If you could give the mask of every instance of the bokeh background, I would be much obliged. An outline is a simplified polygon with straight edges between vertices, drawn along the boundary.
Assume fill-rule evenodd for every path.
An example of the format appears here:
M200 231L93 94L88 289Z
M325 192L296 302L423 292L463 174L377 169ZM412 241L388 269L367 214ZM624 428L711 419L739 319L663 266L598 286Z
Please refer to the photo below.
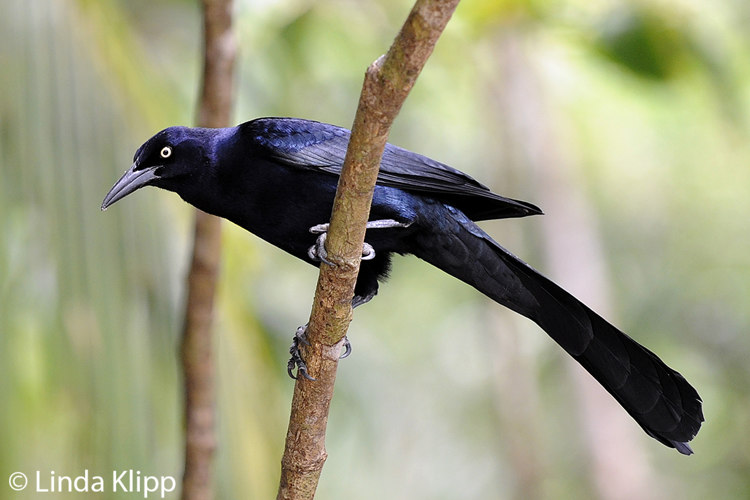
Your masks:
M490 302L472 289L413 258L397 258L392 278L376 300L356 312L350 332L354 353L341 364L326 442L329 454L317 496L327 499L649 498L653 499L750 498L750 123L750 3L742 0L605 0L467 0L461 3L396 123L390 141L462 169L504 195L535 202L546 216L482 224L497 240L573 292L684 374L704 397L706 423L692 444L697 454L686 458L652 440L535 325ZM141 143L164 126L193 123L199 76L201 21L197 3L184 0L1 0L0 11L0 498L35 498L33 492L13 493L6 484L11 472L99 475L132 468L150 475L181 475L181 389L176 355L191 225L189 207L174 194L144 189L101 214L99 204ZM217 318L219 444L216 467L218 499L271 498L275 495L293 385L284 372L290 335L308 317L317 271L227 223ZM393 0L238 0L235 18L240 44L235 122L262 116L296 116L350 126L365 67L388 48L412 3ZM129 498L133 495L96 494L96 498Z

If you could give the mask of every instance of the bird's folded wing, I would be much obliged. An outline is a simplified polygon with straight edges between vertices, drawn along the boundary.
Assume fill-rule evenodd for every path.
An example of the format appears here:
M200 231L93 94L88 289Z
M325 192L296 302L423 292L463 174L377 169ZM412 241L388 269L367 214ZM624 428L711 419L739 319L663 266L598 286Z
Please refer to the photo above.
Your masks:
M382 159L377 184L398 188L406 191L422 193L455 206L463 211L474 220L480 220L541 214L541 210L532 204L503 197L492 192L486 187L465 173L429 158L387 143ZM253 141L256 151L280 163L294 167L318 170L340 176L350 136L350 131L340 127L313 121L289 118L262 118L243 124Z

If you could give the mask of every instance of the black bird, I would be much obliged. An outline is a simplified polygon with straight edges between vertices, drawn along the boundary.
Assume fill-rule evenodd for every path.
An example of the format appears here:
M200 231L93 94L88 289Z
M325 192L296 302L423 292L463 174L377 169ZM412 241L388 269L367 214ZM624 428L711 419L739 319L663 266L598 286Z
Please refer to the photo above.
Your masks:
M703 420L702 401L695 389L679 374L651 352L599 316L580 301L507 251L476 225L475 221L542 214L538 208L529 203L500 196L464 173L426 157L389 144L385 148L372 204L363 259L352 305L358 306L373 298L388 272L392 253L413 254L470 285L497 302L534 321L604 386L650 437L687 455L693 453L688 443L697 433ZM324 236L350 135L348 130L328 124L292 118L261 118L230 128L213 129L172 127L158 133L137 149L132 166L105 196L102 210L139 188L151 185L175 192L189 203L206 212L226 218L281 249L316 266L325 260Z

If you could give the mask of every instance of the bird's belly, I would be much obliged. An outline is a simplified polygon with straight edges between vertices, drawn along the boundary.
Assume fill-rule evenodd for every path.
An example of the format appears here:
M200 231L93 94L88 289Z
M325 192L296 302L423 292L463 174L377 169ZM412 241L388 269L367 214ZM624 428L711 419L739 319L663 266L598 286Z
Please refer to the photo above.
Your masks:
M275 246L299 258L312 263L308 255L308 249L315 244L318 235L310 232L311 227L329 222L336 188L336 178L317 176L303 180L293 179L298 182L282 182L266 185L264 190L230 205L240 208L232 213L218 214ZM393 219L402 222L414 221L414 196L399 189L385 186L376 186L369 220ZM366 241L373 246L376 252L403 252L401 241L412 230L400 228L388 229L371 229L367 231ZM304 172L294 172L303 176Z

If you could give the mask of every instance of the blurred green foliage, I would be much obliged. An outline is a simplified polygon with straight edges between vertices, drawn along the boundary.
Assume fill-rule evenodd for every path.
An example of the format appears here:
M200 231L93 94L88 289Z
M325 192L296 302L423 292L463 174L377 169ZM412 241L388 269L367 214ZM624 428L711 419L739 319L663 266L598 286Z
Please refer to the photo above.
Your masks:
M501 55L509 40L516 44L539 84L544 107L530 122L552 129L583 187L605 252L617 323L684 373L704 397L707 423L693 444L697 454L688 460L639 434L659 498L747 498L750 494L750 452L744 436L750 423L750 216L750 146L747 123L750 100L750 43L745 25L750 11L744 3L725 0L708 5L686 0L585 2L578 0L479 0L461 3L395 126L391 141L463 169L501 193L544 206L524 159L512 154L499 93L513 72ZM31 491L7 496L6 479L13 471L104 474L131 467L153 475L181 476L181 396L175 351L180 323L190 211L175 195L145 189L102 214L97 207L142 141L164 126L191 123L198 83L201 25L196 2L131 0L5 0L0 5L0 438L0 498L33 498ZM319 498L510 498L521 495L502 407L509 401L496 379L508 358L498 350L512 329L521 362L528 366L538 413L529 442L542 472L538 493L546 498L593 498L572 389L564 376L563 353L533 325L491 305L471 289L413 259L397 259L392 280L373 303L357 311L350 335L355 353L342 363L330 419L327 462L320 486ZM285 373L286 349L294 328L307 320L316 272L227 223L217 329L220 443L217 459L219 498L269 498L275 494L292 386ZM241 51L236 121L267 115L305 117L347 126L351 124L365 67L387 48L410 7L409 2L379 1L244 0L236 8ZM497 239L541 269L538 218L487 225Z

